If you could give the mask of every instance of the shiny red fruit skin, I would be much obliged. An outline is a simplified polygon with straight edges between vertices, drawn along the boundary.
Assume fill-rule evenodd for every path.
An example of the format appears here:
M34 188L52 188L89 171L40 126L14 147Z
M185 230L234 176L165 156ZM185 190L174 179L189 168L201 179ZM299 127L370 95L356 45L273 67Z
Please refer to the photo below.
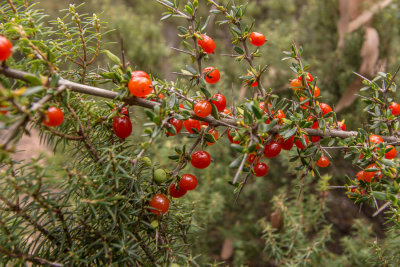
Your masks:
M290 81L290 85L294 91L295 90L299 89L303 86L302 85L301 79L293 79Z
M315 98L319 96L320 95L320 91L319 87L315 86L314 91L314 96Z
M6 38L5 37L0 35L0 61L4 61L9 58L12 52L12 45L10 41Z
M273 158L277 156L281 151L281 146L278 142L274 141L271 142L265 145L263 152L264 154L267 158Z
M194 175L190 174L183 174L179 183L180 188L186 190L193 190L197 187L198 181L196 177Z
M129 113L127 107L123 107L120 112L120 113L124 115L129 116Z
M266 39L265 35L262 34L257 32L252 32L249 37L249 40L252 45L257 46L261 46L265 43Z
M310 107L309 102L305 102L305 103L301 105L302 110L303 109L306 109ZM304 97L300 97L300 103L306 100L308 99Z
M199 133L201 130L201 125L200 121L193 119L190 118L185 121L184 122L184 126L187 131L192 134L194 133L192 129L193 128L197 130Z
M316 142L320 141L321 137L317 136L312 136L311 138L312 142L316 143ZM319 124L317 120L313 121L312 128L313 129L317 129L319 128ZM314 119L312 118L314 117L309 116L311 117L308 117L307 121L312 120Z
M336 130L338 127L337 127L338 125L340 129L344 131L346 131L346 126L344 122L342 121L340 121L334 124Z
M294 144L294 140L295 136L294 135L292 136L286 140L285 140L281 137L278 138L278 141L281 146L282 149L290 151Z
M257 80L254 80L252 84L251 83L250 87L257 87L258 85L258 84ZM247 73L247 76L251 76L251 74L249 73ZM249 84L250 81L245 82L248 84Z
M55 107L49 107L46 113L45 112L45 117L42 122L45 125L50 127L54 127L58 126L62 124L64 118L64 114L63 113L59 108Z
M168 211L169 207L169 201L167 197L165 195L161 194L155 194L152 199L149 203L149 206L153 208L151 209L150 210L150 211L157 215L165 214Z
M206 117L210 115L212 110L212 107L209 101L205 100L204 100L197 102L194 106L194 113L199 117Z
M322 116L326 115L327 113L332 112L332 108L328 105L324 103L320 103L319 105L321 110Z
M203 169L208 167L210 165L211 159L210 155L205 151L204 151L200 150L202 151L197 151L192 154L191 157L191 162L192 166L199 169Z
M307 72L306 76L306 80L308 83L308 84L312 82L313 80L313 76L309 73ZM302 76L298 77L298 80L301 81L302 81Z
M295 144L298 148L302 150L306 148L301 142L299 138L295 143ZM307 136L305 134L304 136L305 140L308 147L309 141L309 140Z
M206 35L202 35L202 40L198 39L198 45L202 48L204 52L208 54L212 54L214 52L215 48L215 43L212 38Z
M254 162L256 158L256 154L254 153L250 153L248 156L248 161L250 164Z
M132 125L130 120L128 116L122 115L124 116L118 116L113 118L113 122L112 124L114 132L115 133L117 137L124 139L128 137L131 134L132 130Z
M206 67L203 71L204 77L206 82L212 84L214 84L218 82L220 78L220 73L217 68L211 67ZM206 74L207 73L209 74Z
M392 111L392 115L394 115L395 116L400 114L400 105L398 103L394 102L393 102L389 105L389 109L393 110Z
M383 140L381 136L373 134L374 135L370 135L369 140L371 143L378 144L383 142Z
M132 71L131 74L131 78L138 77L142 77L146 78L150 80L150 76L145 72L140 70L138 71Z
M217 142L218 138L219 134L217 130L213 129L211 129L207 132L212 135L213 135L214 138ZM212 143L207 141L206 144L209 146L214 145L216 142Z
M369 165L364 169L363 177L363 181L367 182L371 182L371 180L376 176L374 175L379 174L378 178L380 178L382 177L382 173L379 171L368 172L366 171L365 170L373 168L380 168L374 163L373 163Z
M183 125L183 121L181 120L179 120L175 118L171 118L169 121L170 124L176 129L176 133L179 134L181 130ZM176 134L169 133L167 130L166 134L169 136L173 136Z
M216 107L218 111L219 112L223 112L226 107L226 97L225 99L224 95L217 93L219 94L215 94L212 98L217 99L211 101Z
M364 180L364 171L360 171L358 172L357 172L356 176L357 180L365 181Z
M260 177L265 176L268 172L269 167L264 163L263 162L259 162L255 164L253 169L256 177Z
M184 189L180 187L181 188L177 189L175 183L174 183L170 185L169 189L169 193L172 197L177 198L179 198L185 195L187 191L187 190Z
M321 156L316 163L319 167L325 168L325 167L329 166L330 162L328 158L324 156Z
M230 110L225 108L223 112L224 114L230 117L232 117L233 116L231 111Z
M230 131L231 131L230 129L227 133L227 136L230 142L234 144L240 144L240 141L236 141L232 139L234 138L230 135Z
M153 86L151 80L144 77L136 76L132 78L131 79L128 84L128 88L132 95L136 96L137 97L145 97L152 92L153 88L152 89Z
M396 149L391 145L387 145L386 148L386 149L391 148L393 148L390 151L385 154L385 158L388 159L392 159L396 157L397 153Z

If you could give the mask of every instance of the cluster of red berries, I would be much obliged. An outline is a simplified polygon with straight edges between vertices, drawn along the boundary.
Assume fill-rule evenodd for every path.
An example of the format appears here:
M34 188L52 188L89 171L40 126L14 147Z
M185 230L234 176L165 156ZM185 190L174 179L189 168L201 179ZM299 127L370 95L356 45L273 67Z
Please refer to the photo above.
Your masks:
M381 169L382 167L376 163L374 161L377 156L375 154L372 160L372 163L368 164L362 171L358 171L355 178L363 183L375 183L378 179L380 180L383 176ZM379 153L380 151L379 144L384 142L382 137L378 135L372 134L365 143L368 146L373 146L373 153ZM397 152L394 146L390 145L386 145L384 149L386 150L384 155L385 159L392 159L397 156ZM364 195L366 190L361 188L365 187L362 183L356 187L351 188L349 192L355 194L360 195ZM360 154L360 159L364 159L364 154ZM352 198L355 196L348 194L349 197Z
M177 184L173 183L169 186L169 195L174 198L179 198L185 195L187 191L193 190L197 187L198 181L194 175L190 174L183 174ZM166 213L168 211L170 202L169 203L168 197L163 194L155 194L149 203L150 211L157 215L161 215ZM165 170L159 169L154 172L155 180L158 184L165 182L167 180Z
M44 115L44 118L42 122L45 125L51 127L55 127L61 125L64 119L64 115L62 111L58 108L53 106L48 108ZM0 35L0 61L4 61L6 60L11 56L12 52L12 44L8 39L3 36ZM8 110L2 110L1 112L2 114L6 114ZM1 107L3 108L7 107L7 105L2 104Z

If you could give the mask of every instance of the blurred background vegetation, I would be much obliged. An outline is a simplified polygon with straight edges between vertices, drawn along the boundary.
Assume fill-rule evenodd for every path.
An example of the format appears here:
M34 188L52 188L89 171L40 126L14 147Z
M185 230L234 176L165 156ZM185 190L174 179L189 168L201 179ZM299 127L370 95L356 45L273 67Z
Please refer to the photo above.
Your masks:
M214 160L210 168L200 171L189 168L199 179L200 183L195 192L175 201L195 213L191 235L193 254L200 255L201 264L226 261L230 266L291 266L295 265L332 266L372 266L395 254L396 233L387 234L383 214L372 218L373 210L365 205L360 207L353 204L346 196L344 191L323 191L320 183L344 184L346 174L356 173L348 162L340 159L340 155L332 155L335 159L327 170L322 181L307 176L304 197L298 198L299 186L298 175L289 159L290 153L285 151L276 159L266 161L270 167L268 177L253 179L248 183L237 202L234 201L233 187L229 183L234 175L228 166L235 154L225 137L209 149ZM357 79L353 71L359 71L364 59L361 55L367 28L375 29L379 36L377 49L379 54L374 63L374 72L381 71L393 72L399 63L400 53L399 44L400 9L396 0L375 14L364 26L345 35L344 45L339 47L338 23L345 12L342 1L296 0L248 0L247 17L249 23L255 21L254 31L265 33L269 42L261 48L263 53L260 64L270 64L269 72L264 77L264 86L274 88L279 95L288 97L292 94L288 81L295 77L286 61L281 61L283 50L288 50L293 40L304 49L304 58L310 66L309 71L316 77L324 100L334 106ZM180 39L177 35L177 26L185 21L178 19L169 19L163 23L159 21L164 8L153 0L73 0L67 1L41 0L39 6L54 19L64 14L59 12L70 5L85 3L80 9L81 13L100 13L108 28L114 30L106 35L104 48L111 50L115 55L121 55L121 41L130 64L161 79L174 80L178 78L171 73L191 63L189 58L173 51L170 47L180 47ZM233 58L220 55L232 52L231 36L226 26L220 27L215 23L219 18L212 15L206 32L216 40L216 55L211 57L209 64L219 68L223 79L213 88L227 96L228 105L232 104L232 89L237 102L243 87L238 77L246 73L246 64L233 64ZM340 119L346 119L347 129L355 129L367 123L360 111L364 108L362 102L357 100L339 113ZM154 144L153 162L159 162L165 169L173 165L168 159L174 144L182 141L172 137ZM377 1L358 1L358 7L348 7L350 20L371 9ZM147 120L141 110L133 110L133 119L137 121L131 143L137 143L143 129L137 127ZM207 7L203 5L203 18L208 17ZM246 2L237 0L237 4ZM376 42L370 45L376 48ZM379 245L373 246L375 240Z

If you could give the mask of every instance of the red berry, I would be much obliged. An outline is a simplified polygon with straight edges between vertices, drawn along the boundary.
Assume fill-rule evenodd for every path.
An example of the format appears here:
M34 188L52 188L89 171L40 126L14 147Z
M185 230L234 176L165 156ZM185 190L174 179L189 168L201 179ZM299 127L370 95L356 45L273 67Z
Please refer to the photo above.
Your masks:
M346 131L346 126L344 122L344 120L343 120L341 121L340 121L334 124L336 130L338 128L338 126L341 130Z
M262 34L257 32L252 32L249 37L250 43L255 46L262 46L265 42L266 40L265 35Z
M260 177L265 176L268 172L269 167L264 163L263 162L259 162L255 164L253 169L256 177Z
M380 178L382 177L382 173L379 171L375 171L369 172L365 170L375 168L380 168L376 165L378 164L373 163L373 164L368 165L364 170L363 180L366 182L370 182L375 176L376 174L380 175L377 177Z
M179 198L185 195L187 191L188 190L182 189L184 188L179 187L179 189L176 188L175 183L174 183L170 185L169 189L169 193L172 197L177 198Z
M113 118L113 122L112 124L114 132L115 133L117 137L124 139L128 137L131 134L132 130L132 125L130 120L128 116L122 115L124 116L118 116Z
M327 167L330 163L329 159L327 157L323 156L321 156L316 163L318 166L323 168Z
M179 183L180 188L184 190L191 190L195 189L198 183L198 181L196 177L194 175L190 174L183 174Z
M12 52L12 45L10 41L6 38L5 37L0 35L0 61L4 61L9 58Z
M204 124L204 126L208 126L209 124L206 122L202 121L200 122L202 127Z
M45 112L45 117L42 122L45 125L50 127L54 127L58 126L63 123L64 115L63 113L59 108L55 107L49 107L46 113Z
M217 130L213 129L211 129L207 132L210 134L214 137L215 140L217 140L219 135ZM210 146L215 144L215 142L213 143L207 141L206 144Z
M357 172L356 176L357 180L365 181L364 180L364 171L360 171L358 172Z
M212 38L206 35L202 35L202 40L198 39L198 45L202 48L205 53L210 54L214 52L215 48L215 43Z
M285 140L281 137L278 138L278 141L281 146L281 148L285 150L289 150L293 147L294 143L294 139L295 137L294 135L292 136L286 140Z
M382 137L378 135L372 134L371 136L370 134L369 140L371 143L376 144L382 143L383 141Z
M322 116L326 115L327 113L332 112L332 108L328 105L324 103L320 103L319 105L322 113Z
M129 113L127 107L123 107L120 112L120 113L124 115L129 116Z
M7 114L8 111L6 110L8 107L8 105L2 104L0 106L1 108L0 113L4 115Z
M302 105L301 106L302 109L306 109L310 107L309 104L309 102L306 102ZM301 97L300 98L300 103L308 99L309 98Z
M309 73L307 72L306 76L306 80L308 84L312 82L313 80L313 76ZM298 80L301 81L302 81L302 76L298 77Z
M217 93L219 94L215 94L212 98L217 100L212 100L211 102L215 105L218 111L219 112L223 112L226 107L226 100L223 94Z
M256 158L256 154L254 153L250 153L248 156L248 161L250 164L254 162Z
M393 110L392 111L392 115L396 116L396 115L400 114L400 105L398 103L394 102L393 102L389 105L389 109Z
M194 106L194 113L199 117L206 117L210 115L212 110L212 107L209 101L205 100L204 100L197 102Z
M274 116L274 118L280 119L278 121L279 124L282 124L283 122L283 120L281 119L285 118L285 114L280 108ZM270 112L274 113L273 111Z
M319 124L317 120L314 120L314 118L311 116L310 115L307 119L307 121L313 120L312 129L317 129L319 128ZM315 142L313 143L320 141L321 137L317 136L312 136L311 138L312 142Z
M203 74L205 75L205 80L207 83L214 84L218 82L220 78L220 73L217 68L211 67L207 67L203 70Z
M302 84L301 80L298 79L294 79L290 81L290 85L294 91L295 90L302 88Z
M131 72L131 78L138 77L142 77L146 78L150 80L150 77L146 72L142 71L138 70L140 71L135 71Z
M152 88L153 86L151 80L147 78L139 76L132 77L128 84L129 91L135 96L138 97L145 97L152 92L153 89Z
M265 103L264 102L260 102L259 104L259 108L266 114L267 112L267 108L265 107ZM272 105L268 103L268 107L270 108L271 106Z
M161 194L155 194L152 199L149 203L149 205L152 209L149 210L157 215L165 214L168 211L169 207L169 201L167 197L165 195Z
M281 146L278 142L274 141L271 142L265 145L263 152L264 154L267 158L273 158L277 156L281 151Z
M386 151L385 158L388 159L392 159L396 157L397 153L396 149L391 145L387 145L386 148L387 149L391 148L391 150L387 152Z
M184 122L184 126L187 131L192 134L194 133L192 129L192 128L197 130L199 133L201 130L201 126L200 121L193 119L190 118L185 121Z
M300 139L301 141L300 137L295 143L295 144L298 148L302 150L306 148L301 142ZM305 135L303 135L306 142L307 147L309 143L309 140L307 136Z
M258 85L258 83L256 79L254 79L253 83L249 86L252 87L257 87ZM247 76L251 76L251 74L249 73L247 73ZM248 84L250 81L245 82Z
M314 91L314 96L315 98L319 96L320 95L320 91L319 87L315 86Z
M195 151L191 156L191 162L192 166L199 169L203 169L209 166L211 161L211 158L209 154L205 151Z
M169 121L170 124L175 127L176 131L176 134L178 134L181 130L183 125L183 121L181 120L179 120L175 118L171 118ZM169 133L167 130L166 134L170 136L174 136L175 134Z
M229 109L224 109L223 113L231 117L233 116L232 113Z
M235 141L231 135L230 133L231 131L230 129L227 133L228 138L230 142L236 144L240 144L240 141Z

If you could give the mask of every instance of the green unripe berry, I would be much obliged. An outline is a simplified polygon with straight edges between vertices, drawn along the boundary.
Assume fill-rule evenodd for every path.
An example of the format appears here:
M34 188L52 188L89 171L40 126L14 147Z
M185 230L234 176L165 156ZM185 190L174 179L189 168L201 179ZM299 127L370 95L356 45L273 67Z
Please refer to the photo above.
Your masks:
M156 169L154 172L154 181L159 185L167 181L167 176L166 172L162 169Z
M141 157L140 160L147 166L151 166L152 162L151 162L150 158L146 157Z

